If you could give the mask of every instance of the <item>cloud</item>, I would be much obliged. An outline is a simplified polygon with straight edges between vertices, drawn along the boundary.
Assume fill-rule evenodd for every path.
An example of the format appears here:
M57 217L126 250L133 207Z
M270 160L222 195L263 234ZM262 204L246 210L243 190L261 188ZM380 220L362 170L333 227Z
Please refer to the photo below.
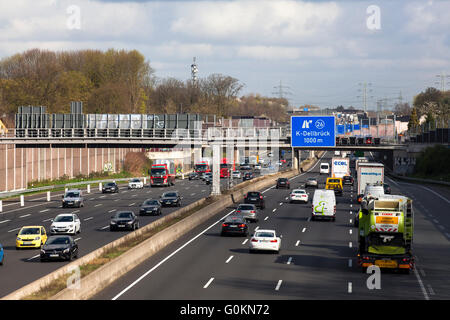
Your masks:
M296 42L307 39L311 39L332 29L336 20L340 13L339 7L335 2L321 3L302 2L289 0L272 1L262 0L258 1L252 0L242 0L244 1L220 2L209 1L205 2L196 2L188 4L180 3L176 11L177 16L171 26L171 30L175 33L180 33L192 38L199 38L213 40L225 40L232 43L236 42L269 43Z

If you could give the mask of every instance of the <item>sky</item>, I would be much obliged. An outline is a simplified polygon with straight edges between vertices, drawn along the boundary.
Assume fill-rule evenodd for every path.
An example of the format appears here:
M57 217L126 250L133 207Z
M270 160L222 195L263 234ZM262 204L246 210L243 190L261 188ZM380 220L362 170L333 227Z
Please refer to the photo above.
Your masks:
M322 107L351 106L362 108L364 86L366 91L368 109L376 110L377 100L386 99L386 108L390 108L397 102L412 102L413 96L431 86L440 88L438 75L446 74L446 89L450 88L450 0L345 0L341 1L259 0L192 1L188 0L13 0L0 0L0 59L33 48L38 48L58 51L85 49L115 49L138 50L146 57L158 78L172 77L182 80L190 79L192 59L196 57L200 79L216 72L237 78L245 85L242 94L258 93L264 96L279 96L279 85L283 86L282 94L294 106L313 104Z

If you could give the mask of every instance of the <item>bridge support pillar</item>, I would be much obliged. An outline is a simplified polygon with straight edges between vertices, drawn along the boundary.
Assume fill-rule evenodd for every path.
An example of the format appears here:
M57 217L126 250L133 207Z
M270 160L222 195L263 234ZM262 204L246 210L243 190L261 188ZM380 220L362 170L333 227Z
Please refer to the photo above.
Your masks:
M212 162L213 166L212 185L212 190L211 194L214 195L219 195L221 194L220 187L220 165L221 149L220 144L213 144L212 147Z
M295 149L293 148L291 153L292 155L292 169L297 170L299 170L299 163L301 159L301 149Z

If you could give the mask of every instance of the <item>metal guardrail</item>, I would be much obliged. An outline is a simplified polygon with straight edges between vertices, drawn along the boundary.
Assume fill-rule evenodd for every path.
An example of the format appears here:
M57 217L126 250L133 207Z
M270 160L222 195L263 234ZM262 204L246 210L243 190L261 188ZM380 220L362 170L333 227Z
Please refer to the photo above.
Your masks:
M80 182L69 183L65 184L46 186L28 189L23 189L14 191L4 192L0 192L0 199L2 199L14 196L33 192L44 191L48 191L59 188L63 188L68 187L80 185L92 184L108 182L117 181L127 181L137 177L135 177L130 178L120 178L116 179L112 178L103 180L88 180ZM144 177L138 177L140 179L144 179Z
M187 139L203 141L218 138L260 138L275 139L279 138L284 139L288 136L289 132L288 128L280 127L254 128L225 128L211 127L206 129L111 129L91 129L83 128L61 129L11 129L5 134L0 137L0 139L25 139L29 138L38 139L71 139L75 138L86 139L124 138L129 139L154 139L158 140L177 139Z

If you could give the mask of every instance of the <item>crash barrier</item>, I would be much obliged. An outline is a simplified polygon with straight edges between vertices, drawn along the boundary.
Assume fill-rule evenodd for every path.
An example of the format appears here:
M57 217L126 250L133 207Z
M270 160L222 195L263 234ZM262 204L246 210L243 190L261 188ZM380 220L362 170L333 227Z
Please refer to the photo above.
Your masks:
M214 202L178 222L159 232L81 279L79 289L67 288L52 297L51 300L77 300L88 299L96 294L154 254L202 223L233 204L232 197L238 202L248 191L262 189L274 184L273 178L285 177L289 178L299 173L295 169L284 172L260 177L245 182L246 186L239 185L236 191L230 190L231 194L225 194L214 198ZM90 253L21 288L2 298L2 300L18 300L37 292L48 285L53 281L67 274L72 274L73 270L91 261L112 249L118 247L122 244L156 228L160 225L170 221L203 204L207 199L201 199L153 222ZM307 170L315 164L310 161L304 169Z

